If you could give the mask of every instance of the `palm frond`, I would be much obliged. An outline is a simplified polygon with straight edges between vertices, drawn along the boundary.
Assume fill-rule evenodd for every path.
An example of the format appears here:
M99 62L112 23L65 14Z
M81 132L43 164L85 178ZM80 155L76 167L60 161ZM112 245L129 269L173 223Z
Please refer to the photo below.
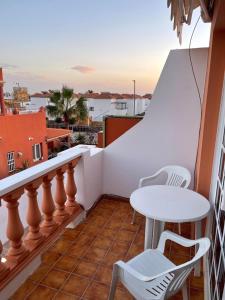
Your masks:
M61 98L61 92L57 90L55 91L52 93L51 92L50 100L55 101L59 101Z
M47 105L46 107L48 114L52 117L58 117L59 116L59 112L57 107L53 105Z
M62 96L63 98L68 100L73 99L73 89L69 88L65 86L63 86L62 91Z

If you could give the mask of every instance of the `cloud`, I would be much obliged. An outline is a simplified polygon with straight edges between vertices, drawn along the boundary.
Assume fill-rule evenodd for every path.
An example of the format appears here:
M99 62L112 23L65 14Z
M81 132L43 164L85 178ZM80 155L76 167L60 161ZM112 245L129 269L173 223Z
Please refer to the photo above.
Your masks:
M5 63L0 63L0 67L4 69L17 69L18 67L19 66Z
M71 68L71 69L79 72L83 74L86 74L91 73L95 71L95 68L89 66L85 66L77 65Z

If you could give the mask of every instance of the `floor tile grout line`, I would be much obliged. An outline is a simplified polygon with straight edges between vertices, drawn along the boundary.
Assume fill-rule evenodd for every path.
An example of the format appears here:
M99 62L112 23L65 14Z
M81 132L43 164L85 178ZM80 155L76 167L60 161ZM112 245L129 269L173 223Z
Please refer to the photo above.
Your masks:
M30 297L31 295L37 287L41 286L45 287L54 291L56 291L58 290L52 287L50 287L46 285L42 284L38 284L35 288L35 289L32 290L32 293L30 293L24 297L24 300L28 299L29 295Z
M69 280L74 273L73 272L75 270L79 263L75 266L75 267L72 272L71 271L68 276L67 278L62 284L58 290L57 293L53 299L57 296L56 295L62 291L63 291L63 288L65 285ZM85 229L83 229L80 234L80 235L85 232ZM78 276L82 278L83 278L83 277L77 274L76 275ZM83 257L79 258L79 260L83 259L81 258ZM90 247L87 249L88 250Z
M134 242L137 236L141 226L141 224L139 224L139 226L132 241L128 250L125 257L127 256L127 254L131 248L134 244Z
M57 294L62 291L64 286L65 286L66 282L68 282L72 275L73 274L75 273L71 272L67 279L65 281L58 290ZM92 276L90 281L83 293L81 297L82 298L87 289L91 284L99 266L96 269L95 274ZM87 250L80 259L81 260L82 260L84 256L91 247L91 245L90 245L88 249ZM94 241L96 240L99 233L98 233L94 239L93 240L91 244L93 244ZM81 233L85 233L85 227L81 232ZM75 270L78 265L74 268L73 272ZM107 223L107 221L104 227L105 228ZM79 274L75 274L78 275L79 277ZM86 278L88 277L83 276ZM80 277L82 277L81 275Z
M37 283L37 287L36 285L35 289L32 290L32 293L39 285L43 285L40 283L47 277L50 272L54 267L54 266L60 258L60 256L57 261L51 266L45 275L44 277L43 275L43 278L37 281L31 280L32 281ZM30 293L24 298L26 299L32 294ZM29 280L29 277L26 279ZM40 264L39 268L41 266Z
M26 299L28 296L29 295L37 288L37 285L36 285L28 292L29 293L22 298ZM13 295L12 294L12 296L13 296Z
M113 244L116 240L116 235L115 238L111 241L113 242L111 246L111 247L109 247L104 256L99 262L99 264L97 268L96 267L96 271L95 273L91 279L90 282L84 291L81 297L82 298L83 298L86 292L91 285L95 280L94 279L96 274L98 270L102 265L102 261L108 254L111 251L112 247ZM114 210L109 220L105 224L103 230L106 228L108 228L107 225L111 220L113 218L113 214L115 210L115 208L112 210ZM94 239L92 243L92 244L94 243ZM104 283L100 282L98 282L102 284ZM101 232L97 233L100 234L100 233Z
M42 282L46 277L47 279L47 277L51 270L55 268L54 267L57 263L64 255L65 254L67 250L65 250L65 252L61 253L59 253L60 255L58 259L51 265L48 266L51 266L43 278L38 281L33 281L37 283L37 285L33 290L32 288L32 292L28 293L28 295L24 298L26 299L30 296L39 285L43 285ZM81 230L77 237L83 232ZM52 248L50 248L46 251L51 251L50 249ZM54 288L47 286L48 287L54 289ZM62 233L61 237L63 235ZM47 262L46 265L48 265ZM42 261L41 264L43 263ZM53 250L52 252L54 252Z

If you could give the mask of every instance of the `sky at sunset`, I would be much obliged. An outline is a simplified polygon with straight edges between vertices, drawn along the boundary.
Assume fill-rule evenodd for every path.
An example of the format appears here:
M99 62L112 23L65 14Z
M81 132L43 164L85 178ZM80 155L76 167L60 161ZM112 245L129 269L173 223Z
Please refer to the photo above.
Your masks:
M132 93L132 80L136 78L137 93L142 94L153 91L162 68L170 49L187 48L192 30L199 14L198 9L194 14L191 26L185 26L183 34L183 42L181 47L172 26L170 19L170 10L166 7L167 0L27 0L1 0L0 11L1 45L0 50L0 64L3 68L6 83L5 90L10 92L17 81L22 86L27 86L31 93L44 90L61 88L62 84L70 86L76 91L84 92L89 89L97 91L128 92ZM208 47L210 25L200 21L193 38L192 47Z

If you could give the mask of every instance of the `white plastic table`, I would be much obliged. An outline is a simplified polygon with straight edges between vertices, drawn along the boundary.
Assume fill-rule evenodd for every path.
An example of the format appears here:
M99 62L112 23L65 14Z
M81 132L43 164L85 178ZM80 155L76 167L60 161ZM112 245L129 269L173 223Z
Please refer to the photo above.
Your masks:
M164 228L164 222L182 223L187 222L195 222L195 235L196 239L202 237L201 226L201 220L209 214L210 208L210 203L206 198L194 191L184 188L165 185L153 185L140 188L136 190L131 194L130 201L131 206L138 212L146 217L145 234L145 249L150 248L158 243L156 240L160 235ZM199 275L201 269L197 269L195 273ZM153 233L153 223L155 219L154 236Z

